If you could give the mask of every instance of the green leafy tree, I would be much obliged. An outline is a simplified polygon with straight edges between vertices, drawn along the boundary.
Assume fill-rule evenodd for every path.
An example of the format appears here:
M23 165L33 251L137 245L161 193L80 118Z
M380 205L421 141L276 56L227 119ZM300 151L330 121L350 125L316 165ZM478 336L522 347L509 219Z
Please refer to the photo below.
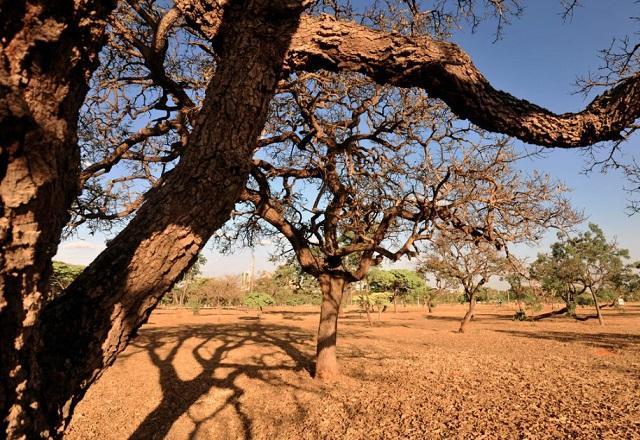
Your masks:
M187 305L189 295L194 292L194 290L200 283L196 282L202 274L202 268L207 260L202 254L199 254L196 261L187 272L186 271L181 280L176 285L176 286L172 291L172 301L174 305L181 306Z
M265 293L255 292L246 295L243 300L243 305L252 308L258 308L259 312L258 317L260 317L263 311L264 307L275 304L275 299L270 295Z
M378 314L378 320L381 320L381 315L384 310L391 302L388 292L363 292L360 294L353 296L353 301L357 303L367 314L370 326L372 324L370 314L371 310L376 310Z
M579 295L589 293L595 307L600 325L604 324L599 302L607 293L619 286L626 269L624 261L630 258L628 250L619 248L616 242L607 240L602 229L595 224L590 223L587 230L572 237L566 234L559 234L557 242L552 245L550 254L540 254L532 266L532 275L541 283L542 289L563 299L566 305L565 312L576 318L575 306Z
M50 292L52 297L56 296L60 293L84 270L85 266L70 264L58 261L53 261L53 272L50 283Z
M394 306L394 312L397 312L397 302L398 298L408 298L426 290L426 283L420 274L415 271L404 269L394 269L390 270L372 269L368 275L368 281L371 291L376 292L388 292L390 301Z

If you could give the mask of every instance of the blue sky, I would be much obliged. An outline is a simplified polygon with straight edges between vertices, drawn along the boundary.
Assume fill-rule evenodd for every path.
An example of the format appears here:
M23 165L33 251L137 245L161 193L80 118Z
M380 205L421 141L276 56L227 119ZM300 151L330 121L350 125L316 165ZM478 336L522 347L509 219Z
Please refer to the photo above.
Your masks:
M608 47L613 37L622 37L638 31L637 24L629 18L640 15L640 6L629 0L585 0L570 21L562 22L560 0L523 1L525 8L523 16L506 28L502 39L494 43L495 24L490 22L483 23L473 34L467 30L456 33L454 40L471 55L474 62L494 86L560 113L581 110L593 98L573 93L576 78L600 67L598 50ZM599 224L609 237L616 237L621 246L630 249L633 259L640 259L640 215L629 216L625 210L629 196L623 189L626 180L618 173L601 174L597 172L586 175L582 172L585 164L584 158L579 151L549 150L544 158L521 164L524 169L538 169L562 180L575 191L570 195L575 207L583 210L589 221ZM88 264L104 247L106 237L101 234L91 235L81 230L78 235L62 243L56 259L78 264ZM208 260L203 273L212 276L248 270L251 264L251 250L243 249L232 255L222 256L208 245L204 253ZM266 245L255 249L256 270L271 270L274 266L268 259L270 247ZM538 247L530 249L518 248L516 254L532 257L539 251L544 251L555 236L552 231ZM628 155L637 154L640 140L637 136L625 145L624 150Z

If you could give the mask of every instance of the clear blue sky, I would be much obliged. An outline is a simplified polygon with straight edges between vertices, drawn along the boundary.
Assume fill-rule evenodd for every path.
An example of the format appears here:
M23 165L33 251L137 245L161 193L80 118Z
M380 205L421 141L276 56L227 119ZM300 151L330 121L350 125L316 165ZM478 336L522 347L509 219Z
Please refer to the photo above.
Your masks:
M638 31L638 23L629 19L633 16L640 16L640 5L628 0L583 0L584 7L577 9L571 21L563 22L560 15L561 7L559 0L523 1L526 9L522 18L514 20L511 26L507 27L502 39L494 43L495 24L487 21L473 34L463 30L453 37L471 56L474 62L494 86L558 112L581 110L591 99L573 93L576 78L600 67L598 50L608 47L613 37L622 37ZM584 210L589 220L600 225L609 237L616 237L621 246L629 248L634 259L640 259L640 215L628 216L625 210L629 196L623 189L626 181L617 172L604 175L595 172L587 176L583 175L584 159L579 151L550 150L545 158L522 164L524 169L538 169L562 180L574 189L571 198L576 208ZM56 259L73 263L88 264L104 246L105 236L99 234L91 236L81 231L80 235L63 243ZM251 250L242 250L231 256L221 256L208 246L205 252L208 262L204 269L207 276L241 272L249 269L251 262ZM268 245L255 250L256 270L270 270L274 264L267 261L269 252ZM516 253L526 256L533 256L539 251L544 251L555 236L552 232L536 249L518 249ZM637 137L625 145L625 153L637 155L640 150L640 139Z

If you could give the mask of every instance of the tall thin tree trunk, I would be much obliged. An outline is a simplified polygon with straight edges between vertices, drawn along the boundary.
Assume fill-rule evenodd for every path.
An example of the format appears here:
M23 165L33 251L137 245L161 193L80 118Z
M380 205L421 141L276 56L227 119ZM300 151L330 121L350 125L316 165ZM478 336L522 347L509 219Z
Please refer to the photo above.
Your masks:
M316 377L323 381L332 381L338 376L339 371L336 353L337 331L338 319L345 283L345 279L328 274L324 274L319 277L319 281L323 297L322 301L318 334L317 346Z
M115 6L115 1L16 1L0 1L0 329L0 438L38 438L50 435L48 422L39 409L38 387L48 380L37 367L33 353L38 344L35 330L40 311L47 299L48 281L52 270L51 259L56 253L62 230L69 217L68 210L78 190L79 154L77 143L78 112L88 89L88 80L98 64L98 53L104 41L105 18Z
M464 333L468 324L471 320L472 319L475 308L476 302L475 294L468 294L469 298L470 298L469 305L468 309L461 322L459 330L459 333Z
M163 184L149 194L136 216L64 293L46 305L34 327L35 336L29 346L39 350L28 354L38 369L27 373L38 380L26 384L30 394L28 401L15 392L6 399L14 407L2 415L22 423L21 430L27 438L38 438L45 429L48 436L59 437L86 390L116 358L149 315L162 296L191 265L213 232L225 222L246 182L254 146L266 120L268 106L281 71L284 56L301 11L299 1L237 0L227 4L217 43L220 47L216 73L208 87L201 112L195 119L188 147L179 163L165 178Z
M595 293L592 288L589 288L595 307L597 314L598 320L600 325L604 325L604 321L596 294Z
M174 306L177 307L179 302L178 294L177 289L173 289L171 290L172 296L172 301Z

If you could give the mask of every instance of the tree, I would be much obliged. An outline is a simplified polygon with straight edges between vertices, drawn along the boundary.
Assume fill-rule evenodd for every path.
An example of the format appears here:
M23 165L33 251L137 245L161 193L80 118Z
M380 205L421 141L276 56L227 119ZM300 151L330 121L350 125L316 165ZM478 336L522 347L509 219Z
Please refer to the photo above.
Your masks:
M385 292L372 292L366 291L354 296L353 299L366 313L370 327L372 324L370 314L371 310L375 308L378 313L378 320L380 321L383 310L390 304L389 295Z
M207 278L200 288L206 304L217 307L224 306L231 306L240 305L243 297L243 293L237 276L223 276L225 277Z
M437 277L457 280L462 287L466 300L469 304L468 309L460 324L459 332L464 333L473 316L477 299L477 295L482 287L490 280L491 276L500 274L507 266L506 257L491 243L475 243L462 236L440 235L431 243L429 256L421 262L421 272L430 273Z
M274 297L276 303L288 305L309 304L319 303L321 294L317 280L312 276L302 270L297 260L291 259L284 264L280 265L272 275L262 283L259 280L255 287L260 291L264 291Z
M56 252L62 230L69 217L68 209L78 189L79 156L76 142L78 114L88 88L88 80L98 63L97 55L104 41L105 20L115 5L115 1L95 1L81 2L65 0L50 2L24 1L0 1L0 358L0 436L18 438L22 436L53 435L45 416L37 407L39 401L38 390L32 389L38 382L47 381L46 374L34 366L34 350L41 342L36 326L39 312L47 298L47 288L52 271L52 259Z
M299 2L234 2L226 8L225 23L219 30L216 41L220 42L216 75L209 85L207 96L189 137L189 147L178 164L156 190L147 195L136 216L97 259L59 296L50 302L43 304L38 283L29 288L11 281L12 290L3 288L3 303L13 305L2 309L2 411L3 429L9 437L60 436L76 405L86 390L115 359L161 298L190 266L209 237L227 218L248 173L247 163L267 115L268 104L281 72L282 61L301 8ZM69 173L66 160L76 149L56 156L56 161L49 161L49 155L59 150L44 144L32 161L10 158L9 165L21 168L3 177L2 194L24 195L24 200L15 200L26 215L19 218L7 209L14 203L3 196L4 214L22 224L36 214L56 223L40 225L29 220L29 228L41 231L2 236L39 241L43 243L20 242L18 247L3 246L4 270L16 265L47 279L46 265L24 260L34 255L53 255L66 216L56 217L56 213L65 213L77 188L77 162ZM69 53L85 54L85 45L93 50L95 37L88 12L71 16L88 28L78 33L70 27L70 38L79 38L80 49L67 48L55 53L63 74L68 73ZM31 179L55 186L54 198L42 191L29 203L31 191L20 186ZM72 104L80 105L81 99L64 100L60 110L72 119L68 125L75 127ZM11 39L23 16L5 24L3 15L3 32ZM71 184L58 186L47 178L57 175L71 178ZM39 62L53 60L44 55L27 58ZM44 20L49 29L66 29ZM210 199L211 187L219 187L219 193ZM36 164L53 164L54 169L42 168ZM101 8L96 15L99 20L105 15ZM69 74L64 81L73 81L76 76ZM23 345L14 344L16 338L24 341ZM34 30L33 36L47 35ZM23 319L28 308L31 318ZM85 74L86 62L79 70ZM87 84L82 75L78 83ZM69 6L62 15L74 10ZM43 47L39 43L27 47ZM50 97L49 92L37 96Z
M514 316L514 320L526 320L531 318L527 316L527 308L531 308L535 310L541 309L541 300L543 299L539 288L531 284L530 279L530 275L526 273L527 269L523 267L514 267L507 271L503 278L509 285L507 292L509 298L516 301L518 308Z
M364 278L371 267L386 259L393 261L418 253L417 243L431 238L436 228L457 230L470 239L496 242L509 241L514 234L539 234L542 227L572 223L573 214L562 196L563 187L540 175L529 177L514 171L511 164L519 157L504 139L496 139L473 127L452 125L447 110L421 93L374 86L358 77L300 76L287 86L287 95L272 102L272 114L253 162L250 179L236 208L234 221L220 236L225 250L233 249L238 242L249 245L265 236L277 243L280 255L295 255L302 270L318 279L323 297L318 335L316 376L323 380L332 380L338 373L336 350L338 318L345 287ZM412 287L405 273L397 272L390 288L396 296Z
M638 115L638 74L627 74L581 113L558 115L494 89L455 45L411 35L394 34L351 23L336 12L337 19L311 16L300 20L301 2L231 2L223 6L215 2L183 0L170 10L159 8L146 15L152 2L129 2L153 24L150 38L138 39L147 55L148 66L152 70L167 63L167 42L179 20L178 10L188 24L212 42L208 48L215 56L216 73L199 108L186 111L177 89L162 96L149 110L170 111L175 105L184 116L176 154L181 160L135 207L136 216L100 256L54 303L45 304L44 293L51 271L51 262L71 204L86 176L80 173L76 140L77 117L91 71L95 68L107 16L115 4L108 1L70 2L1 2L0 45L0 123L2 216L0 225L2 272L0 367L2 430L10 437L60 436L64 425L87 387L110 365L159 300L186 271L207 239L228 217L247 176L250 161L276 81L280 76L292 35L302 44L299 51L290 50L286 70L350 69L367 75L377 82L421 87L446 101L460 117L469 118L485 128L503 131L542 145L583 145L625 136ZM138 85L156 81L164 83L163 91L181 83L163 75L140 74ZM502 3L490 3L500 22L509 13ZM416 19L430 14L409 14L403 29L415 30ZM117 144L117 154L126 156L135 138ZM475 16L473 2L466 2L459 16ZM131 111L145 112L145 104L138 103ZM452 17L436 9L433 16ZM102 172L112 168L108 162Z
M434 272L429 270L429 267L424 264L422 260L417 269L417 271L423 275L431 276L434 280L435 288L427 288L425 304L428 309L428 313L432 313L436 298L443 296L446 292L459 288L459 283L456 278L448 277L446 273Z
M378 269L374 269L368 275L366 279L372 292L390 292L390 301L394 306L394 312L397 312L397 301L398 297L406 297L426 288L424 280L414 271L403 269L382 270Z
M260 318L263 311L263 307L274 304L275 302L273 298L268 294L264 293L254 292L246 295L242 301L245 306L252 308L258 308L259 310L258 318Z
M184 306L190 291L193 288L202 286L195 286L197 280L202 273L202 267L206 262L206 256L199 254L196 260L186 273L185 272L181 279L173 290L174 300L174 304L180 306Z
M628 250L619 248L617 243L607 241L603 231L597 225L590 223L587 230L572 237L566 234L559 234L557 242L552 245L550 254L540 254L532 266L532 275L540 281L544 290L561 298L565 301L566 307L563 311L576 318L575 305L577 296L588 291L592 298L600 325L604 325L604 320L601 313L598 297L609 287L615 287L616 280L620 279L625 268L624 261L629 258Z
M53 273L50 280L51 286L49 292L52 296L58 295L66 289L80 273L84 270L84 266L70 264L58 261L53 261Z

